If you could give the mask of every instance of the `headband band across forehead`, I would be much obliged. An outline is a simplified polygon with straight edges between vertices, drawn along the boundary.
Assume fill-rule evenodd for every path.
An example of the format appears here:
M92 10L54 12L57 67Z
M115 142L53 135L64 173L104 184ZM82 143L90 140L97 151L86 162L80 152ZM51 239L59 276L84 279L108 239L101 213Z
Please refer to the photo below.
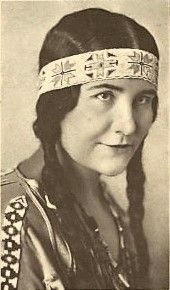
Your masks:
M148 81L157 87L158 71L158 60L156 56L144 50L124 48L120 48L118 49L108 49L89 52L71 56L56 60L48 64L42 68L39 74L40 81L39 94L40 95L46 92L64 88L69 87L75 85L82 84L94 81L126 78L133 79L142 79Z

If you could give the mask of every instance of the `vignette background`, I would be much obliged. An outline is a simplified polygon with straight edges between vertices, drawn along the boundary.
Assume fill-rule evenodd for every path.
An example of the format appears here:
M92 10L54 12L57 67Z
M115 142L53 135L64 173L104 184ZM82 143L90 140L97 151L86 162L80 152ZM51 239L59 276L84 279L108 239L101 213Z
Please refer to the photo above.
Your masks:
M6 170L17 165L17 163L26 158L36 150L40 143L35 138L32 129L32 124L35 118L35 106L37 99L38 54L46 33L60 18L66 14L74 11L92 7L98 7L125 14L133 18L138 22L146 27L154 36L157 42L160 52L160 61L159 94L160 101L158 117L151 130L146 142L144 154L144 166L147 178L146 187L145 210L145 218L144 222L151 258L151 277L154 278L153 287L160 290L168 288L168 173L168 112L167 108L168 104L168 57L169 53L168 48L168 2L163 0L102 0L95 0L91 1L87 0L63 0L58 1L3 1L2 3L2 169ZM127 202L125 194L121 193L125 191L125 175L123 174L115 178L105 178L111 190L114 188L114 197L119 200L122 207L127 208Z

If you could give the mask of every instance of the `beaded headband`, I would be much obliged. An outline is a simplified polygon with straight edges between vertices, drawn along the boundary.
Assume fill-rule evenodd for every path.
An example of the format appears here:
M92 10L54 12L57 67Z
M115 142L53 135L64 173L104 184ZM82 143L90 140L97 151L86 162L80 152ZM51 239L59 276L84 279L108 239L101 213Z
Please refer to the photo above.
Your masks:
M48 64L42 68L39 75L40 79L39 95L46 92L86 83L99 80L119 79L122 78L142 79L148 81L157 87L158 71L158 60L156 56L146 51L137 49L121 48L116 49L107 49L84 53L67 57L53 61Z

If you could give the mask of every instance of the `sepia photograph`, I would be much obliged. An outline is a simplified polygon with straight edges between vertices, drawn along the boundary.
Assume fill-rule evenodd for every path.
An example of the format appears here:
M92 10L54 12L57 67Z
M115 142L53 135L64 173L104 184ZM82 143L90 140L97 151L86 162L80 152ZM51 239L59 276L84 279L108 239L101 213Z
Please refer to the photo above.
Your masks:
M169 94L169 10L170 2L166 0L60 0L56 1L1 1L1 141L1 218L2 222L1 275L1 290L72 290L77 289L92 290L169 290L169 181L168 170L169 150L168 146L169 126L168 98Z

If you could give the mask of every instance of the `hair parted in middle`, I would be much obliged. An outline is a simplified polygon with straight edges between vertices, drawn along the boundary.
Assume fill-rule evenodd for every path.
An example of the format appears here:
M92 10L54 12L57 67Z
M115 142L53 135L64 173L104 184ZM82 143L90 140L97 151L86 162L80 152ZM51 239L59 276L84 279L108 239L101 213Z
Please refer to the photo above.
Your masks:
M91 8L84 10L72 13L65 16L48 32L40 52L39 59L39 71L47 64L55 60L69 56L91 51L113 48L138 48L153 53L158 59L159 57L157 46L153 37L145 28L137 23L132 19L122 14L114 13L98 8ZM66 229L64 235L70 240L70 244L73 252L82 263L84 262L81 257L84 249L81 242L72 240L78 229L80 240L85 238L71 208L69 189L57 156L56 149L56 143L60 138L61 131L60 127L60 123L68 112L72 110L76 105L78 100L80 89L80 85L63 89L47 92L41 95L36 105L37 119L34 123L34 132L41 142L44 153L44 159L45 163L42 172L42 179L40 185L42 193L47 192L51 198L61 209ZM136 287L144 288L147 284L149 259L148 250L143 228L142 223L144 215L144 208L143 204L144 196L144 188L145 176L142 165L142 153L144 140L130 161L127 168L127 195L129 202L129 209L130 223L138 255L138 268L134 274L136 278ZM154 98L152 106L153 110L153 121L156 119L158 98ZM89 243L86 239L84 243Z

